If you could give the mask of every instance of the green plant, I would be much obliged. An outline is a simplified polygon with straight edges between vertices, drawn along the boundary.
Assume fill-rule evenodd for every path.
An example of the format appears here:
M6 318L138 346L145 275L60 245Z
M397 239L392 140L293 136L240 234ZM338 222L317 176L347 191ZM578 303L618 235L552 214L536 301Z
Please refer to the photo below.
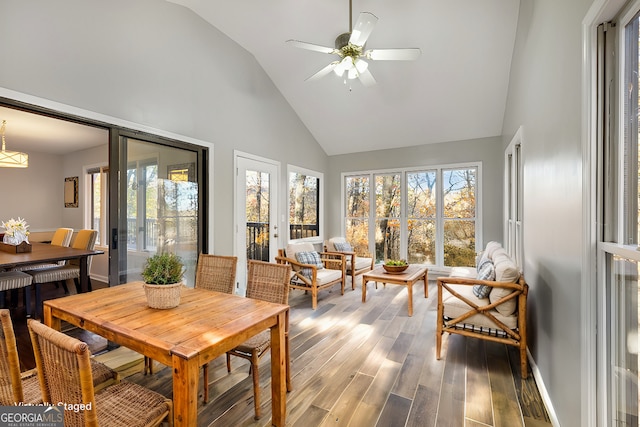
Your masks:
M394 260L390 259L385 261L385 265L390 266L405 266L407 265L407 261L403 259L401 260Z
M145 283L149 284L164 285L172 284L180 282L182 279L184 271L184 266L180 257L172 253L157 253L147 259L142 272L142 276Z

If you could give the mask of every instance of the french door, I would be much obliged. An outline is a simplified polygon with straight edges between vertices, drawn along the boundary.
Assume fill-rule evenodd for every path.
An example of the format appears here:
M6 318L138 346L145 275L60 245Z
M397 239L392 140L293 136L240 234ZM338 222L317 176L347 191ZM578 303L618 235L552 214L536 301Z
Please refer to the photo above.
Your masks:
M165 141L154 137L141 138L139 134L131 135L121 132L117 138L116 151L112 150L112 159L117 156L118 166L110 176L113 199L119 202L112 204L110 215L113 224L119 224L111 229L111 257L110 272L117 271L118 283L124 283L141 279L141 272L147 258L155 253L168 252L177 254L182 258L186 269L184 277L188 286L193 286L195 281L195 270L198 254L203 251L206 206L203 202L205 179L203 171L205 149L174 141Z
M237 279L239 285L238 294L244 294L246 287L246 264L249 259L268 261L274 261L277 254L279 230L277 220L277 210L279 170L279 163L248 155L236 153L236 160L236 237L235 252L238 258Z

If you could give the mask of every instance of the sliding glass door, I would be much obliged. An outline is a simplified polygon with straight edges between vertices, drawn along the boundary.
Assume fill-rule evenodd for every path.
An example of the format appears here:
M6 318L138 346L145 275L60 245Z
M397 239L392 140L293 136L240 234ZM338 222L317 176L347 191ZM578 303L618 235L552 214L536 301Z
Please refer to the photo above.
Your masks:
M118 180L115 184L118 202L114 208L117 212L117 229L113 228L111 245L116 249L118 263L117 267L119 283L141 280L141 271L147 258L155 253L168 252L180 255L186 267L185 278L189 287L194 285L197 256L203 249L204 206L202 202L204 175L201 170L203 163L203 150L186 144L160 141L132 136L120 135L118 143Z

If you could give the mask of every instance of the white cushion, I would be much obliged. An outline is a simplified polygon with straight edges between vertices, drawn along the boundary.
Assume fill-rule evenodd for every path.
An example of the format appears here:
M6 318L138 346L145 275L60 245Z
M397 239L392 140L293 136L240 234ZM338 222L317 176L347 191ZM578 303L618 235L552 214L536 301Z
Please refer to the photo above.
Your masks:
M372 258L360 257L356 257L355 266L355 270L359 270L365 268L371 268ZM347 269L350 270L351 268L351 261L347 262Z
M477 272L476 268L472 267L453 267L450 273L450 277L469 278L476 278L477 276Z
M447 291L443 289L443 296L444 316L453 319L469 311L471 307L459 299L453 296ZM448 285L462 296L474 302L479 306L490 305L489 298L477 298L473 292L472 286L464 285ZM475 314L464 321L464 323L481 327L496 329L500 329L492 320L481 314ZM517 315L504 315L494 309L489 312L511 329L517 328Z
M493 256L496 250L501 249L502 247L500 243L495 241L491 241L487 243L485 248L484 253L488 259L493 260Z
M494 252L493 257L493 261L495 269L496 281L516 283L520 276L520 272L517 266L502 247ZM516 309L516 298L514 298L496 307L499 312L506 316L508 316L514 313ZM511 289L494 287L489 294L489 298L492 304L510 293L514 291Z
M308 242L304 242L300 243L289 243L285 249L285 253L286 257L297 260L296 253L299 252L314 252L316 251L312 243ZM293 271L297 271L300 269L296 265L292 265Z
M325 268L317 271L316 282L318 286L338 280L342 280L342 271L340 270L329 269Z

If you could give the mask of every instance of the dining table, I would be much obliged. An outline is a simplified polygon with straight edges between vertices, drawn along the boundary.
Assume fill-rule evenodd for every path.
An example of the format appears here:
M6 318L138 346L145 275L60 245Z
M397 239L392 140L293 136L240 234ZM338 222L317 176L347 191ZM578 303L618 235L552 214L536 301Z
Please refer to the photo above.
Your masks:
M130 282L44 302L44 323L59 331L63 321L89 331L171 367L175 426L196 426L200 367L234 348L256 334L270 329L271 345L271 362L272 422L274 426L284 427L286 412L286 343L285 332L289 314L289 306L198 288L182 287L180 305L170 309L155 309L148 307L142 282Z
M31 264L56 263L60 261L79 260L80 277L79 279L80 285L77 292L86 292L89 286L88 257L105 253L100 250L79 249L48 244L44 243L35 242L31 244L31 252L12 253L0 251L0 271L4 269L8 270L12 268Z

